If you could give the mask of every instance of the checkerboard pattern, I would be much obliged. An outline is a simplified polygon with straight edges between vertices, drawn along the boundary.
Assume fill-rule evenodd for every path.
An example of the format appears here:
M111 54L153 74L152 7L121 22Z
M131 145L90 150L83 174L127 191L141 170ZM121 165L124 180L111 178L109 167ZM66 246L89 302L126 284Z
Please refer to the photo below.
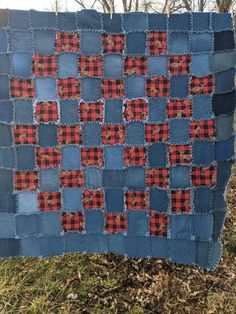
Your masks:
M22 20L20 11L1 10L0 85L0 256L15 256L19 255L44 256L76 251L97 252L113 252L135 257L165 257L183 264L197 264L210 269L214 268L220 255L221 213L226 211L224 198L233 158L232 101L235 97L232 72L234 65L231 57L227 58L234 48L232 21L229 14L199 13L171 14L169 18L164 14L132 13L116 14L111 21L109 15L92 10L58 14L29 11ZM219 54L220 64L214 53Z

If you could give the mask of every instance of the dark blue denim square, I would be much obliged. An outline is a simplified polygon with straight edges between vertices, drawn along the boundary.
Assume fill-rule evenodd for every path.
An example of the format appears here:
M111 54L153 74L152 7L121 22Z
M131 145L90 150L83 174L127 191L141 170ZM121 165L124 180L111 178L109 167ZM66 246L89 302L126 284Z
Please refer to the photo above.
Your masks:
M209 74L210 72L211 74L210 63L210 55L208 54L200 53L202 54L198 54L192 55L192 61L190 65L190 69L192 74L193 75L201 77Z
M210 26L210 14L208 13L192 12L192 19L193 31L198 32L205 31L209 30Z
M126 51L128 55L137 54L144 54L146 50L146 36L144 32L136 32L132 33L128 33L126 36Z
M13 116L13 106L12 102L8 101L0 101L0 121L3 122L8 123L12 122L14 117Z
M133 210L128 212L128 229L127 234L130 235L147 235L149 230L149 218L147 212L144 210Z
M34 31L35 41L35 51L40 54L50 54L54 53L54 48L55 50L54 44L55 46L55 32L47 30L36 30Z
M80 252L84 251L84 238L83 234L82 234L71 232L67 233L66 232L64 236L65 240L65 252Z
M108 169L123 169L123 154L124 150L123 146L118 146L111 145L113 146L107 146L104 148L105 168Z
M152 255L153 257L162 258L169 258L169 242L174 241L163 237L151 237Z
M167 151L166 144L162 143L155 143L148 147L148 162L150 167L165 167L167 162Z
M171 167L170 170L170 184L171 188L177 189L178 188L185 188L190 187L190 167L186 166L177 166L175 167Z
M138 12L130 12L123 15L123 22L124 30L128 32L129 31L143 31L147 30L148 26L148 22L147 15L146 13Z
M30 215L19 215L15 216L16 230L17 235L21 237L29 236L34 234L38 234L41 233L41 226L40 215L38 214L32 214Z
M1 76L0 79L0 99L8 99L10 98L9 89L9 78L6 76Z
M10 26L13 29L28 29L29 27L29 11L19 10L9 10Z
M103 186L106 187L125 187L126 185L126 170L112 170L104 169L103 172Z
M49 237L40 237L38 241L39 241L40 250L40 254L37 254L41 257L46 257L58 255L60 254L61 255L63 254L65 250L64 246L65 246L62 236L51 236Z
M128 188L139 189L144 189L145 187L145 169L142 167L129 167L127 170L127 184Z
M155 188L151 188L150 191L150 209L152 210L156 210L159 212L167 212L169 207L169 200L168 195L166 190L157 189Z
M104 73L104 77L113 78L118 78L122 77L123 71L123 59L121 55L115 54L109 54L111 53L104 55L103 61Z
M101 19L101 13L100 13L95 10L82 10L78 12L77 13L77 25L79 29L83 29L87 30L92 29L101 29L101 24L102 26Z
M61 231L60 214L60 212L43 212L42 214L41 212L42 225L43 235L46 236L52 236L59 235Z
M126 92L125 90L126 96L126 97L131 98L144 97L145 95L145 78L140 76L131 76L125 78L125 86Z
M86 55L93 54L100 54L102 50L101 35L101 33L100 32L92 31L82 31L80 35L80 43L81 53Z
M152 122L164 122L166 118L166 99L164 98L150 98L149 101L149 121Z
M82 201L81 203L82 195L82 189L78 188L67 188L63 190L63 210L69 211L72 212L77 212L77 211L82 209Z
M139 236L135 235L137 236L127 236L126 239L126 247L127 255L131 257L138 258L144 257L151 256L151 237L143 236Z
M226 140L232 136L234 132L233 125L234 121L234 117L232 113L231 115L225 116L222 115L222 116L217 117L216 121L217 139L220 140Z
M170 142L173 144L179 144L188 142L190 140L189 133L189 127L190 123L188 119L173 119L169 121Z
M20 213L26 213L30 214L34 212L38 212L38 205L37 196L37 192L34 192L24 191L22 192L18 192L17 195L17 211Z
M85 167L84 170L84 182L85 188L91 189L95 189L102 188L103 173L101 168L95 167Z
M15 157L14 150L11 148L7 148L5 147L1 148L0 146L0 168L4 168L13 169L15 166Z
M208 141L195 141L193 144L193 149L192 147L193 153L193 163L196 165L210 165L214 160L214 156L215 146L214 142Z
M19 256L20 254L20 240L18 239L0 239L1 255L2 257L15 256Z
M179 75L175 76L172 76L170 80L170 96L174 98L174 97L179 98L184 98L188 96L189 90L188 92L188 87L189 77L186 75Z
M0 52L7 52L8 48L8 45L7 34L5 30L1 30L0 28L0 41L1 43L0 48Z
M41 169L40 172L40 187L41 191L58 191L59 189L59 174L58 169Z
M174 215L170 216L170 228L171 238L176 239L191 239L191 220L189 215Z
M234 157L234 144L235 136L232 136L230 139L223 141L216 142L215 147L215 159L218 161L222 160L226 160L230 158Z
M172 240L168 243L170 243L169 250L170 253L169 258L174 262L184 264L195 264L196 262L196 244L194 241L186 240Z
M194 199L193 197L194 211L197 213L208 213L213 210L213 190L209 188L201 187L194 189Z
M108 123L118 123L122 122L122 100L117 100L113 99L111 100L106 100L105 105L105 122Z
M222 230L223 230L224 225L226 216L226 212L215 212L214 214L214 218L213 235L213 240L218 240L220 238Z
M225 188L227 184L230 177L231 171L232 166L234 162L233 160L228 160L230 161L218 161L217 166L217 183L216 187L219 188Z
M96 210L92 209L94 210L86 210L85 213L85 225L86 233L89 234L100 234L103 232L104 224L104 220L103 211L101 210Z
M46 77L38 77L35 79L35 83L36 95L39 100L52 100L56 99L56 81L54 78Z
M10 46L10 50L13 51L32 52L33 48L33 37L31 32L27 31L10 31L9 33L10 39L10 43L9 41Z
M33 28L56 28L57 26L57 18L55 13L53 12L46 12L48 11L40 12L32 10L30 11L31 19L31 24Z
M235 92L229 92L231 93L221 94L214 94L212 99L212 103L214 114L217 116L223 114L233 113L236 103L236 101ZM223 102L224 106L222 106L222 104Z
M111 20L110 14L104 13L103 15L102 13L103 23L103 27L106 32L117 33L122 33L123 29L122 28L122 21L121 14L119 13L113 13L112 18Z
M190 14L188 13L181 14L177 13L178 14L171 14L169 18L169 30L174 31L186 31L190 30Z
M136 145L143 144L144 142L144 123L135 121L133 122L129 122L126 126L126 140L127 144L132 145Z
M77 54L71 53L64 53L59 55L58 56L58 73L59 77L65 78L66 77L77 77L78 73L77 69L78 67L78 58Z
M10 64L9 55L5 54L1 54L0 57L0 62L1 74L9 74L10 72Z
M58 26L60 30L65 31L72 31L77 29L76 20L76 13L72 12L67 12L63 13L59 12L58 15Z
M7 194L0 194L0 212L15 213L16 211L16 195L14 195L9 193Z
M233 29L232 17L231 14L227 13L214 13L213 11L212 16L212 30L215 31L219 31Z
M119 212L123 212L124 208L124 193L123 189L106 189L105 192L105 207L108 212L115 212L113 213Z
M154 13L150 13L148 14L149 26L149 30L156 31L165 31L167 28L167 16L166 14Z
M197 241L208 241L212 237L213 231L213 215L192 215L191 217L192 233Z
M60 111L61 123L64 124L71 124L76 123L79 121L78 112L78 103L77 101L69 100L61 100L60 103Z
M35 155L34 146L24 145L16 148L17 167L18 170L33 170L35 167Z
M199 52L209 52L213 51L213 39L214 41L213 35L214 34L210 33L204 32L206 33L193 33L191 36L191 51L194 52L198 53Z
M13 215L12 213L0 213L0 238L13 238L16 236L16 232L15 227Z
M85 247L85 251L89 253L107 253L108 251L108 239L106 234L86 234L85 236L84 234Z
M93 146L97 146L101 144L101 125L98 123L87 123L83 125L83 129L84 139L83 141L84 145Z
M71 170L77 169L76 170L81 168L80 157L80 149L79 147L69 146L65 146L61 148L62 160L62 169L66 169Z
M189 34L185 33L171 32L169 36L170 36L169 41L170 44L169 51L172 54L182 54L189 53Z
M193 115L194 119L205 119L212 118L213 114L212 109L212 99L211 95L197 95L199 96L194 96L192 97L193 111Z
M31 75L31 55L27 53L13 53L12 56L12 74L15 76L30 77Z
M13 174L11 170L1 169L0 170L0 192L6 193L10 193L13 192Z
M32 101L28 100L18 100L14 102L15 108L15 122L18 123L33 123L33 106Z
M84 78L81 80L82 86L82 98L86 101L96 101L101 98L101 80L98 78Z
M215 189L213 191L213 207L215 211L227 211L226 194L224 186L223 188Z
M150 76L154 75L163 76L167 76L167 57L165 56L148 56L148 68L149 74Z
M125 242L125 237L123 235L119 234L108 234L107 239L108 237L108 251L117 254L124 254L126 253Z
M234 49L234 32L232 31L223 31L221 32L215 32L214 35L214 49L215 51L224 50Z
M11 146L12 144L12 137L11 126L9 125L4 124L0 124L0 135L1 133L0 140L0 146Z
M39 145L44 146L56 146L57 144L57 126L50 124L43 124L39 125Z
M215 76L216 83L215 87L215 91L217 94L222 93L224 93L232 91L234 88L235 82L234 84L235 70L233 67L232 69L219 73L218 72Z

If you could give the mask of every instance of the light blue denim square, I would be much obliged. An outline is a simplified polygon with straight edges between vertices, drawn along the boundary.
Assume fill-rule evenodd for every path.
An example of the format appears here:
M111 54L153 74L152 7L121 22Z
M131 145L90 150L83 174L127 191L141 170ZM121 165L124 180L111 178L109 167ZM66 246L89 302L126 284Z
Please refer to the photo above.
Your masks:
M193 115L194 119L206 119L211 118L213 117L212 106L212 99L211 95L197 95L199 96L194 96L192 97L193 111Z
M188 142L190 140L189 131L190 120L188 119L171 119L169 122L169 130L170 142L173 144L180 144Z
M154 75L165 76L167 75L167 60L168 60L166 56L149 56L147 57L148 61L148 72L150 76Z
M9 78L6 76L1 76L0 79L0 99L8 99L10 98L9 87Z
M145 79L144 77L132 76L130 77L126 77L125 80L125 89L126 97L131 98L140 97L144 97L145 95Z
M191 239L191 219L189 215L171 215L170 218L170 228L171 238L176 239Z
M78 110L78 103L77 101L69 100L64 100L60 101L60 111L61 123L64 124L71 124L76 123L79 121Z
M170 15L169 20L169 30L174 31L189 31L190 29L190 14L187 12L183 14L175 13Z
M127 236L126 239L126 247L127 255L131 257L137 258L139 257L143 258L144 257L151 256L151 237L143 236L139 236L135 235L137 236Z
M155 188L151 188L149 194L150 192L150 210L155 210L159 212L167 212L169 207L169 200L168 195L166 190L163 190Z
M12 142L12 138L11 127L10 125L2 124L0 124L0 135L1 133L0 140L0 146L11 146Z
M130 210L128 213L128 227L129 225L127 232L128 235L147 235L149 230L149 218L147 212L144 210Z
M195 264L196 262L196 244L194 241L186 240L172 240L168 243L170 243L169 248L170 259L174 262L184 264Z
M114 189L106 189L105 194L105 209L109 212L123 212L124 208L124 193L123 189L119 189L118 188Z
M97 123L87 123L83 125L83 129L84 139L83 141L84 145L93 146L99 146L101 143L101 124Z
M32 124L33 122L33 106L32 101L28 100L18 100L14 102L15 106L15 122L18 123L27 123Z
M232 166L234 162L234 160L231 160L227 161L218 161L217 166L217 183L216 188L225 188L228 183L228 181L230 177Z
M34 31L35 41L35 52L39 53L40 54L50 54L54 53L55 47L55 33L54 31L44 30L36 30Z
M216 120L217 138L219 140L225 140L229 138L233 135L234 130L233 127L234 116L232 113L231 115L225 116L218 116Z
M21 256L29 256L36 257L40 256L40 252L39 241L40 238L36 236L31 236L33 237L27 237L20 239Z
M196 53L203 52L209 52L213 51L213 37L212 33L209 33L205 32L203 33L195 33L191 34L191 51Z
M215 89L216 93L224 93L229 92L233 90L235 85L234 81L235 75L235 70L234 68L220 73L217 73L215 78L216 82L216 86Z
M87 30L92 29L100 29L101 27L101 20L102 16L101 13L91 9L92 10L84 10L84 9L82 10L77 12L77 24L79 29L83 29Z
M111 78L118 78L122 77L123 73L123 60L122 56L117 54L113 54L109 53L104 55L103 63L104 71L104 77Z
M235 136L232 136L231 138L225 141L222 141L216 142L215 147L215 158L217 161L222 160L226 160L234 157L234 144Z
M16 233L13 215L12 213L0 213L0 238L14 238L16 235Z
M143 32L133 32L131 33L127 33L126 38L126 52L128 55L143 54L146 52L146 34Z
M206 31L209 30L210 26L210 13L192 12L192 17L193 31L198 32Z
M77 211L82 209L81 194L82 196L82 189L78 188L68 188L63 190L63 210L73 212L77 212Z
M146 13L138 12L130 12L123 15L124 30L128 32L131 31L143 31L147 30L148 24L147 14Z
M127 184L128 188L139 189L144 189L145 187L145 169L142 167L129 167L127 170Z
M71 232L67 233L66 232L64 236L65 242L65 251L68 252L80 252L84 250L84 237L82 234Z
M197 213L208 213L213 210L213 190L209 188L203 187L199 187L195 189L194 190L194 199L193 197L194 211Z
M10 34L10 50L13 51L32 52L33 48L33 37L31 32L27 31L20 31L16 30L18 31L10 31L9 36Z
M196 165L209 165L214 161L215 143L210 141L196 141L194 142L193 143L193 149L192 147L193 155L193 163Z
M86 252L91 253L107 253L108 251L108 242L107 235L99 234L87 234L84 236L85 244L85 248Z
M27 145L24 145L16 147L16 151L17 167L18 170L32 170L36 167L35 164L35 153L34 146Z
M8 123L12 122L14 118L13 113L13 103L10 101L0 101L0 121L3 122Z
M18 211L21 213L30 213L35 212L38 210L37 197L37 193L33 192L31 192L25 191L27 192L23 192L17 193L17 195Z
M201 77L204 76L209 75L207 74L211 73L210 66L210 56L211 55L202 53L203 54L198 54L192 55L192 61L190 64L190 70L192 74L193 75Z
M103 23L103 27L106 32L117 33L121 33L123 32L122 25L122 18L120 13L113 13L112 18L111 20L110 15L109 13L103 13L102 15Z
M50 29L58 27L57 26L57 18L55 13L53 12L46 12L48 11L40 12L32 10L30 12L31 19L31 23L33 28L46 28Z
M46 236L52 236L59 235L61 232L61 222L60 217L61 213L56 211L51 211L49 212L42 212L41 215L42 227L43 235Z
M231 29L233 29L232 17L231 17L230 13L214 13L213 11L212 16L212 30L215 31L221 31Z
M228 70L234 67L236 63L236 51L234 50L228 50L224 51L221 51L213 53L211 57L211 71L212 73L216 73Z
M170 96L174 98L183 98L187 97L189 92L188 88L189 82L189 77L186 75L175 75L177 76L172 76L170 79Z
M109 247L108 251L117 254L124 254L126 253L125 242L125 237L123 235L119 234L110 234L107 236L108 240L108 247Z
M9 193L7 194L0 194L0 212L11 213L15 213L16 211L16 195L14 195Z
M164 98L149 98L149 121L152 122L164 122L167 116L166 111L166 99Z
M41 237L39 238L40 252L40 257L44 257L53 256L57 255L62 254L65 252L65 246L64 237L62 236L50 236L48 237Z
M86 55L87 54L100 54L102 51L101 37L101 33L100 32L92 31L81 31L80 38L80 43L81 53Z
M108 123L119 123L123 121L122 118L122 100L119 100L114 99L110 100L106 100L105 105L105 122Z
M56 83L55 79L47 77L37 77L35 80L36 96L38 100L55 100L56 98Z
M103 211L101 210L97 210L93 209L91 210L86 210L85 213L85 225L86 233L89 234L100 234L103 232L104 226L104 220Z
M97 189L102 187L103 174L102 169L101 169L97 167L86 167L84 170L84 182L85 188L92 189Z
M57 60L58 64L58 69L59 77L63 78L72 77L77 77L78 73L77 68L78 70L78 58L77 54L71 53L64 53L59 55Z
M8 43L7 34L5 30L0 30L0 41L1 43L0 48L0 52L7 52L8 48Z
M189 53L189 34L185 33L171 32L169 36L170 36L169 41L170 46L169 48L169 52L172 54L180 54Z
M57 126L52 124L40 124L39 127L38 131L39 133L39 145L42 146L56 146L57 144Z
M58 169L41 169L40 172L40 185L41 191L58 191L59 187L59 176Z
M29 77L31 76L31 55L28 53L13 53L12 56L12 73L14 76Z
M148 162L150 167L165 167L167 163L167 151L166 144L164 143L154 143L148 147Z
M76 20L76 13L72 12L59 12L58 15L58 26L60 30L65 31L72 31L77 29Z
M30 24L29 23L29 11L23 10L9 10L9 13L10 25L12 29L28 29Z
M149 30L158 31L163 31L167 30L167 14L157 13L150 13L148 14L149 26Z
M1 54L0 57L0 64L1 74L9 74L10 72L10 60L9 55L5 54Z
M4 168L13 169L15 166L15 157L14 150L11 148L5 148L0 147L0 168Z
M112 170L104 169L103 172L103 186L106 187L110 188L115 187L125 187L126 185L126 170Z
M78 147L69 146L65 146L61 148L62 158L62 169L72 170L81 168L80 155L80 148Z
M101 97L101 80L98 78L82 78L81 82L82 84L82 98L86 101L96 101L100 99Z
M133 122L131 122L127 123L126 128L126 138L127 144L132 145L136 145L143 144L144 142L144 123L135 121Z
M121 146L107 146L104 148L105 152L105 168L108 169L123 169L123 156L124 148Z
M201 241L207 241L211 239L213 232L213 215L193 215L191 218L192 233L195 237L196 240Z
M178 188L185 188L190 187L190 167L186 166L177 166L175 167L171 167L170 170L170 184L171 188L177 189Z
M16 232L19 237L23 237L41 233L41 224L40 215L38 214L33 214L29 215L17 215L15 216Z

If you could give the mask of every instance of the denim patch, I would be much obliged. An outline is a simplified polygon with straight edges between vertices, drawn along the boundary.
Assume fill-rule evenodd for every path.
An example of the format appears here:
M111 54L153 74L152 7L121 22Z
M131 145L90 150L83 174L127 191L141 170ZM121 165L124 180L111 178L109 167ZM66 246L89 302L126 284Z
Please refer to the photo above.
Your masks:
M65 124L69 123L70 124L76 123L79 121L78 112L78 103L77 101L69 100L62 100L60 103L60 111L61 123Z
M7 52L8 48L7 34L5 30L0 30L0 41L1 43L0 48L0 52Z
M208 241L212 237L213 229L213 215L194 215L192 216L191 217L191 221L192 233L197 241Z
M0 125L0 135L1 133L0 140L0 146L11 146L12 142L12 138L11 127L9 125L1 124Z
M62 169L72 170L81 168L80 157L80 148L78 147L68 146L64 146L66 147L62 147L61 151L62 155Z
M124 187L126 184L126 171L124 170L110 170L104 169L103 172L103 186L106 187Z
M131 12L123 15L123 26L125 31L143 31L147 30L147 17L146 13L136 12Z
M110 15L111 14L106 14L106 13L102 15L103 19L103 27L106 32L117 33L122 33L123 29L122 28L122 21L121 14L117 13L113 13L112 18L111 20Z
M207 74L211 73L210 66L210 58L209 54L197 54L192 56L192 61L190 65L191 72L193 75L201 77L204 76L209 75Z
M228 116L218 116L216 120L217 138L219 140L225 140L229 138L233 135L234 131L233 127L234 119L234 115L232 114Z
M146 36L144 32L136 32L132 33L127 33L126 38L126 52L128 55L139 54L144 54L146 50Z
M15 159L14 150L11 148L1 148L0 146L0 168L6 168L13 169L15 166Z
M77 27L76 22L76 15L75 13L65 12L67 13L62 12L64 13L59 12L58 15L58 28L63 31L71 31L76 30Z
M170 217L170 228L171 238L178 239L183 239L190 240L191 238L191 221L188 216L189 215L173 215L171 216Z
M144 189L145 187L145 169L142 167L129 167L127 170L127 184L128 188L139 189L139 188Z
M122 100L118 100L112 99L114 100L107 100L105 103L105 122L108 123L119 123L123 121L122 118Z
M94 210L86 210L85 215L85 223L86 233L89 234L100 234L103 232L104 224L104 220L103 211L101 210L96 210L92 209Z
M30 77L31 75L31 55L27 53L13 53L12 56L12 74L16 76L26 77Z
M85 188L92 189L97 189L102 187L102 184L103 174L102 170L97 167L86 167L84 170L84 182Z
M83 126L84 142L83 140L84 145L95 145L99 146L101 143L101 125L98 123L86 123L88 124L84 124Z
M37 193L33 192L29 192L28 191L24 192L21 192L17 194L18 206L18 212L21 213L26 213L30 214L30 213L38 211L37 197Z
M9 10L10 26L13 29L28 29L30 25L29 18L29 12L24 10Z
M218 161L217 166L217 183L216 188L225 188L230 177L231 173L231 169L234 162L235 161L231 160L229 161Z
M121 146L109 146L104 148L105 154L105 168L108 169L123 169L123 158L124 148Z
M101 34L100 32L90 31L82 31L80 37L80 41L81 53L86 55L93 54L97 54L101 53L102 47L101 38Z
M212 16L212 30L215 31L220 31L229 29L233 29L232 17L231 16L229 13L214 13L213 11Z
M68 252L74 252L83 251L84 249L84 239L83 235L76 233L67 233L64 235L65 243L65 251Z
M15 216L16 230L17 235L21 237L23 237L41 233L40 215L38 214L33 214L29 215L19 215Z
M148 147L148 162L150 167L165 167L167 162L167 151L166 144L162 143L155 143Z
M149 100L149 121L152 122L164 122L167 116L166 111L166 99L164 98L152 98L150 99Z
M57 144L57 126L50 124L43 124L39 125L39 142L40 146L56 146Z
M129 122L126 126L126 136L127 144L132 145L136 145L143 144L144 142L144 124L141 122Z
M142 77L134 76L130 76L132 77L126 77L125 82L126 91L126 95L128 98L143 97L145 96L145 79Z
M171 54L184 54L189 52L189 35L185 33L172 32L169 36L170 36L169 40L170 44L169 51Z
M67 211L75 212L82 209L82 204L81 199L82 193L82 189L78 188L68 188L63 190L63 209Z
M123 212L124 208L124 191L121 189L106 189L105 194L106 209L108 212L112 212L116 213Z
M215 147L215 158L217 161L222 160L226 160L230 158L234 157L234 142L235 138L234 136L229 139L224 141L222 141L216 142Z
M150 76L155 75L163 76L167 76L167 57L165 56L148 56L148 66L149 74Z
M214 94L213 97L212 104L213 102L213 110L215 115L218 116L222 114L226 114L231 113L233 112L236 104L235 92L229 92L231 93L221 94L217 94L219 95ZM221 105L224 104L223 106Z
M33 106L32 101L24 100L18 100L14 102L15 108L15 122L18 123L27 123L32 124L33 122Z
M212 211L213 209L213 190L209 188L202 187L198 187L200 188L194 189L194 199L193 197L194 211L197 213L208 213Z
M0 121L2 122L9 123L13 121L13 106L12 102L8 101L0 101Z
M210 14L208 13L192 12L192 23L193 31L198 32L206 31L209 30L210 26Z
M229 69L234 67L236 63L236 51L235 50L231 51L227 51L217 52L211 55L211 69L213 73L221 72Z
M39 238L40 252L39 256L42 257L47 257L61 254L65 252L63 237L61 236L53 236L45 237L45 236Z
M86 101L96 101L101 98L101 80L98 78L84 78L81 80L82 86L82 98Z
M190 167L186 166L177 166L175 167L171 167L170 170L170 184L171 188L186 188L190 186Z
M163 31L167 30L167 15L165 14L155 14L149 13L148 17L149 23L149 30L158 31Z
M12 213L0 213L0 238L13 238L16 236L16 232L15 227L13 215Z
M6 76L1 76L0 79L0 99L8 99L10 98L9 89L9 78Z
M13 51L32 52L33 46L33 41L32 34L31 32L23 31L12 31L9 33L10 39L10 43L9 41L10 46L10 50Z
M214 219L213 236L213 240L217 240L219 239L225 222L226 216L226 212L215 212L214 215Z
M172 76L170 80L170 96L174 98L174 97L178 98L182 98L187 97L189 92L188 89L189 77L186 75L178 75L176 76Z
M182 241L184 240L172 240L174 241L170 241L170 259L173 261L177 263L186 264L195 264L196 260L196 243L192 241L188 240Z
M193 33L191 36L191 51L196 53L203 52L211 52L213 49L213 35L210 33L205 32L203 33Z
M214 49L215 51L224 50L234 49L234 32L232 31L223 31L221 32L215 32L214 35Z
M208 141L197 141L193 142L193 163L196 165L210 165L214 160L214 156L215 146L214 142Z
M103 62L104 70L104 77L113 78L118 78L122 77L123 73L123 57L117 54L107 54L105 55L104 56Z
M144 235L148 234L149 228L149 218L146 212L147 211L137 210L133 210L128 212L128 226L129 226L127 234L130 235Z
M107 236L108 240L108 251L117 254L124 254L126 253L125 246L125 237L123 235L115 234L110 234Z
M70 77L77 77L78 60L78 56L76 54L70 53L64 53L66 54L62 54L58 55L58 71L59 77L63 78Z
M53 31L43 30L36 30L34 31L35 41L35 51L40 54L50 54L54 53L54 52L55 46L54 48L55 40L55 34Z
M57 26L57 18L55 13L53 12L39 12L32 10L31 12L30 10L31 20L31 24L33 28L49 28L49 29L58 27Z
M150 256L151 254L151 247L150 242L151 244L151 239L150 237L142 236L127 236L126 241L126 250L127 254L131 257L137 258L139 257Z
M87 253L107 253L108 251L108 244L107 235L89 234L85 236L85 249Z
M43 212L41 213L42 227L43 235L48 236L52 236L59 235L61 232L61 225L60 216L60 212L50 211L48 212Z
M155 210L159 212L167 212L169 207L169 200L168 195L166 190L157 189L155 188L151 188L150 191L150 208L151 210Z
M24 145L16 148L17 167L18 170L33 170L35 167L35 155L34 146Z
M193 115L194 119L207 119L212 118L213 114L212 109L212 99L211 95L197 95L199 96L194 96L192 97L193 109Z
M37 77L35 80L36 91L36 95L38 100L52 100L56 99L56 83L55 79L47 77Z
M234 84L235 70L234 68L220 73L218 73L216 75L216 85L215 89L216 93L223 93L231 91L234 89Z
M180 144L188 142L190 138L189 135L189 129L190 121L187 119L171 119L169 122L170 141L173 144Z
M1 54L0 57L0 64L1 74L9 74L10 72L10 64L9 55L5 54Z
M16 195L11 194L9 193L7 194L3 193L5 194L0 194L0 212L11 213L15 213L16 211Z
M18 239L0 239L1 257L15 256L19 256L20 252L20 248L19 241Z
M171 14L169 18L169 30L172 31L186 31L190 30L190 15L189 13L185 13L181 15L177 13L178 14Z
M95 10L82 10L78 12L77 13L77 25L79 29L100 29L102 25L101 24L101 14Z
M219 189L214 189L213 192L213 202L214 210L217 211L225 211L227 210L226 195L227 189L225 189L224 187Z
M40 185L41 191L57 191L59 188L59 174L57 169L41 169L40 172Z

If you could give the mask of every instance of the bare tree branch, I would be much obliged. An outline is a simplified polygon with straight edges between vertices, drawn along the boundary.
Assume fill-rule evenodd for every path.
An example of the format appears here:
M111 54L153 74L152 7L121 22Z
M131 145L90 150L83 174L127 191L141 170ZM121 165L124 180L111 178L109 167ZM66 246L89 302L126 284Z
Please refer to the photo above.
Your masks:
M187 10L187 11L191 11L192 9L189 1L187 0L183 0L183 2Z

